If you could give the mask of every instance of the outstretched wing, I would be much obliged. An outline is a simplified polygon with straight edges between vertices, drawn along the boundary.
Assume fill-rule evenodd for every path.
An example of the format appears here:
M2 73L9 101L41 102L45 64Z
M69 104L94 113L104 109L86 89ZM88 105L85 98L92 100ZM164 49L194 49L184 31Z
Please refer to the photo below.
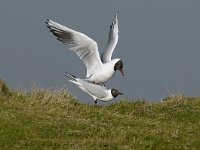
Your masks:
M118 24L118 13L117 13L114 18L110 27L109 34L108 42L106 47L104 51L101 56L102 63L103 62L105 63L111 61L112 54L117 44L118 40L118 31L119 33Z
M60 24L55 22L48 19L47 18L47 23L46 21L47 26L50 30L57 38L60 41L64 44L68 44L72 46L68 49L76 53L79 57L84 63L87 69L87 73L86 77L88 77L92 75L96 69L101 69L102 65L99 54L98 49L97 43L93 40L87 36L82 33L78 32Z

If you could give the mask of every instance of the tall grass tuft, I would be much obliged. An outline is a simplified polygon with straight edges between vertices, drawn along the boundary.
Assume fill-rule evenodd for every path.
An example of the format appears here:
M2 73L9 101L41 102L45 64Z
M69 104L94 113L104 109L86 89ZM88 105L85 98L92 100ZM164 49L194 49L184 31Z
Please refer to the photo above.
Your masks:
M0 80L0 94L6 96L10 96L11 94L11 92L9 88L5 82L1 79Z
M139 150L170 149L193 149L191 150L199 149L200 145L200 97L189 97L182 95L175 95L165 98L163 102L147 102L144 100L122 100L118 103L112 104L108 106L98 106L78 103L78 100L71 96L69 91L57 88L55 89L49 89L33 88L32 90L24 92L9 89L7 85L1 80L0 101L0 149L31 149L35 150L42 149L134 149Z

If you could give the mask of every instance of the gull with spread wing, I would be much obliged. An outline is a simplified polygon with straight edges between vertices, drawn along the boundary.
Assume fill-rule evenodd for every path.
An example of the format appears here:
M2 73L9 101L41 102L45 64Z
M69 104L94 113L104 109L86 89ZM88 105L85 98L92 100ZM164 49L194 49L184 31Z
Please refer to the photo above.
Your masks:
M71 79L69 81L73 83L78 86L81 90L88 94L94 99L95 103L96 104L97 104L97 100L98 100L102 101L107 102L111 100L119 95L123 95L124 94L118 91L118 90L113 88L108 90L105 86L103 86L96 84L91 83L79 78L77 78L73 75L68 73L66 73L66 76Z
M56 36L58 40L62 42L64 44L68 44L71 46L69 49L77 54L79 58L83 61L87 69L86 79L84 80L98 84L102 84L106 83L109 79L111 79L117 69L118 70L122 73L123 77L124 75L123 68L123 64L122 60L118 58L112 59L111 60L112 54L118 41L118 31L119 33L118 24L118 14L116 14L114 18L110 27L109 34L108 42L106 47L100 58L100 55L98 50L98 46L96 42L94 40L82 33L74 30L55 22L48 19L46 23L51 32Z

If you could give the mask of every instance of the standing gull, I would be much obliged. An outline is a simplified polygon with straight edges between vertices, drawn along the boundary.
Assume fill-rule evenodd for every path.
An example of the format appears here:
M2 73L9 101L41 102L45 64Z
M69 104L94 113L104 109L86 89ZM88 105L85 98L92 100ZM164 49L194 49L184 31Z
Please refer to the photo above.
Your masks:
M94 99L96 105L97 101L98 100L107 102L111 100L119 95L123 95L124 94L118 91L118 90L113 88L108 90L105 86L103 86L96 84L90 83L82 79L78 78L75 77L75 76L68 73L65 75L71 79L69 81L75 84L83 91L88 94Z
M106 47L100 58L100 57L97 44L94 40L82 33L74 30L55 22L48 19L46 23L51 32L56 36L58 40L62 42L64 44L68 44L71 46L69 49L77 54L79 58L83 61L87 69L86 80L93 83L102 84L106 83L109 79L111 79L114 74L116 70L119 70L122 74L124 77L123 67L123 63L121 59L117 58L111 60L112 54L116 45L118 41L118 14L116 14L114 18L110 27L108 42Z

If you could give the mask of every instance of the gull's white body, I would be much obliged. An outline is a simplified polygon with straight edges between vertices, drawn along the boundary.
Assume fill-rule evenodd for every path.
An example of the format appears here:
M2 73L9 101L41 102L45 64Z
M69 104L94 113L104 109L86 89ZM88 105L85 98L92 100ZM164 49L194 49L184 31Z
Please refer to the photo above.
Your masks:
M84 34L74 30L50 20L47 21L48 27L52 33L56 36L58 40L65 44L68 44L72 46L70 49L71 51L75 52L84 63L85 64L87 69L86 80L91 82L98 83L104 83L113 77L113 76L115 72L114 68L115 64L121 59L116 58L116 59L111 60L112 54L117 43L118 39L118 22L117 13L114 19L111 26L110 27L109 37L107 45L104 52L102 54L100 59L100 57L97 44L95 41Z
M108 90L105 86L98 85L96 84L90 83L82 79L78 78L75 77L69 74L66 75L72 79L73 80L68 80L71 82L75 84L83 91L91 96L95 101L98 100L105 101L109 101L113 99L114 98L111 93L111 89Z
M114 68L115 63L116 63L121 59L115 59L107 63L103 63L102 66L102 68L100 69L96 69L91 76L87 76L86 80L91 82L98 83L104 83L113 77L114 73L115 73Z

